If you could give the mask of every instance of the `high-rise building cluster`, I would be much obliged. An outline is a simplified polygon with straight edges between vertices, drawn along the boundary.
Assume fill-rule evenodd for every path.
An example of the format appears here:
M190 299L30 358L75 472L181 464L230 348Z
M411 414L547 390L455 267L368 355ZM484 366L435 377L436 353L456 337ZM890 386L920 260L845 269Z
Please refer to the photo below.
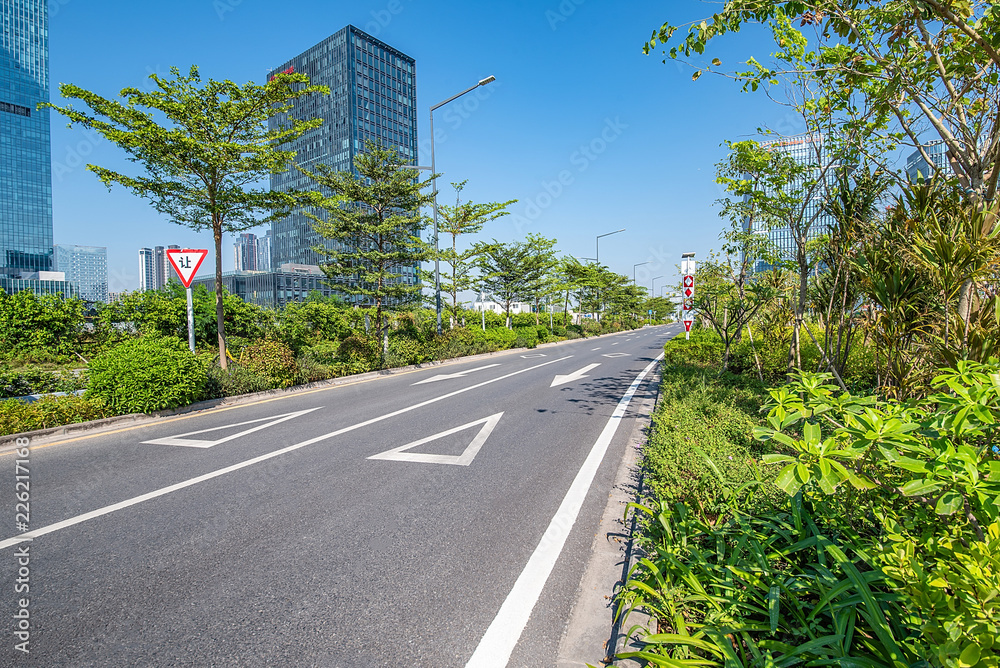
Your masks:
M251 233L241 233L234 245L234 270L238 272L259 271L271 271L271 253L270 249L271 233L269 229L264 236L260 237Z
M168 246L156 246L152 248L143 248L139 250L139 291L160 290L172 279L176 279L175 272L166 253L167 250L180 249L179 245L170 245Z

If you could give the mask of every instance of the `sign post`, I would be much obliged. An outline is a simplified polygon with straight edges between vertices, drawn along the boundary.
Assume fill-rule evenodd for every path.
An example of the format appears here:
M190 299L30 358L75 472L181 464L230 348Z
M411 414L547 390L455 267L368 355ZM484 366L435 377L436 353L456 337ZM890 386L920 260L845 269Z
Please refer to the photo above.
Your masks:
M693 301L695 290L695 281L696 263L694 259L695 253L682 253L681 268L683 275L682 289L683 309L683 321L686 333L686 339L690 340L690 332L694 322Z
M191 285L194 277L208 253L208 249L179 249L166 250L167 257L177 273L186 290L188 331L189 337L189 347L193 354L195 348L193 301Z

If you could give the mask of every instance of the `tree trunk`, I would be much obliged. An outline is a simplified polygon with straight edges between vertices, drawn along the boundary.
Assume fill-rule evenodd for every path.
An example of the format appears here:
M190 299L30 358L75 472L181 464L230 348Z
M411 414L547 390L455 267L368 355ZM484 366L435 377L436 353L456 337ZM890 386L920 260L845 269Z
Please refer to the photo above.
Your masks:
M216 311L218 343L220 359L220 366L222 370L227 370L227 354L226 343L224 335L224 317L223 294L222 271L222 233L221 224L214 224L214 232L216 269L215 275Z

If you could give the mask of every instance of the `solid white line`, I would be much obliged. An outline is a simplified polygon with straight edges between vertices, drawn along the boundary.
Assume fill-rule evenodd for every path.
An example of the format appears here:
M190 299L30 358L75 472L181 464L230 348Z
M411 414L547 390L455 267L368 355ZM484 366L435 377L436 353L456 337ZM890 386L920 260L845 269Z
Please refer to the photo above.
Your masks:
M571 355L518 371L462 389L350 426L308 440L255 458L150 492L146 494L98 509L0 541L0 551L22 542L29 541L47 534L123 509L250 466L299 449L412 411L511 377L571 358Z
M537 602L575 522L598 469L635 393L645 378L662 358L662 353L638 375L622 398L578 473L543 536L465 668L502 668L506 666Z

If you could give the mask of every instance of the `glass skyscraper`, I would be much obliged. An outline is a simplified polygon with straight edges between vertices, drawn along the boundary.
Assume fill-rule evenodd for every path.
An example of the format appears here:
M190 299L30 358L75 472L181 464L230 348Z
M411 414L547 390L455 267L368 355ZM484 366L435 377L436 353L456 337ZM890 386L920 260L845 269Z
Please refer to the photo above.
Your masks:
M0 0L0 276L17 277L52 270L53 237L49 109L37 110L38 103L49 101L48 12L46 0Z
M936 140L924 145L924 149L933 162L933 166L928 164L919 149L915 149L908 157L906 165L906 172L911 181L915 182L921 179L931 179L936 176L947 178L954 175L949 162L947 145L942 140Z
M54 269L65 274L66 281L70 282L78 286L79 294L81 298L89 301L106 303L108 299L108 284L107 251L106 247L68 245L56 244L54 248Z
M364 150L365 143L370 140L387 147L394 147L408 164L417 164L417 141L415 60L353 26L348 26L298 56L279 65L271 73L292 72L308 74L312 84L329 86L330 96L315 95L298 99L290 113L294 118L306 119L320 117L325 121L320 127L302 136L290 147L297 152L296 162L303 168L312 171L317 164L325 164L338 171L353 171L354 157ZM289 218L273 223L271 245L272 268L288 263L315 265L323 262L323 257L310 249L323 241L312 229L313 221L301 213L293 213ZM271 177L271 188L276 191L309 190L315 187L311 179L293 169ZM275 129L288 121L286 114L271 118L271 128ZM415 272L400 270L406 282L416 281ZM335 242L326 241L328 248Z

